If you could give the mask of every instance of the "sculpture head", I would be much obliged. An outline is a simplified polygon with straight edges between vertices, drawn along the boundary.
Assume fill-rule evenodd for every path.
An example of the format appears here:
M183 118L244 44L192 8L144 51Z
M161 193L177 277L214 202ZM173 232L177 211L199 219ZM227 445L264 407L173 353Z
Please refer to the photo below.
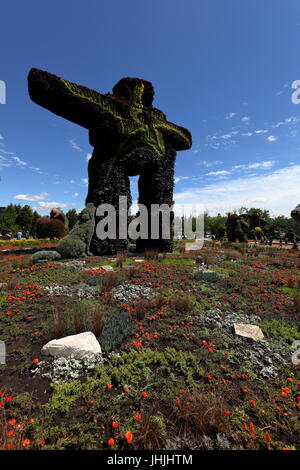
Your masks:
M291 212L291 217L296 220L300 222L300 204L298 204L295 209L294 208Z

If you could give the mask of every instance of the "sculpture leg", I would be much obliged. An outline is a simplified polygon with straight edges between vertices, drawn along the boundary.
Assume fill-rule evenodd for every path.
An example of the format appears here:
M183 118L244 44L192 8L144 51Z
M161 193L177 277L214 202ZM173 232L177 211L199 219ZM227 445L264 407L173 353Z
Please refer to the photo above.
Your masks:
M151 239L151 204L156 204L160 205L165 204L171 208L173 204L174 170L174 168L176 153L172 147L168 146L166 154L162 159L155 163L152 168L141 172L138 184L139 190L139 203L145 205L148 210L148 240L138 239L136 243L137 251L141 252L147 249L155 249L161 252L171 252L173 249L173 242L174 230L173 223L174 215L172 210L169 218L170 224L170 234L169 238L163 238L162 216L159 217L159 239Z
M108 239L102 240L97 237L96 230L91 242L90 251L95 255L114 254L118 252L127 250L128 243L127 239L119 239L119 196L126 196L128 207L131 203L130 186L129 178L121 167L113 164L111 158L104 158L100 151L95 148L92 156L89 162L88 173L89 171L89 186L88 195L86 199L86 203L91 202L97 207L102 204L110 204L115 208L116 214L116 226L117 228L116 239ZM96 216L96 228L99 221L107 215L100 217ZM127 222L127 213L126 220Z

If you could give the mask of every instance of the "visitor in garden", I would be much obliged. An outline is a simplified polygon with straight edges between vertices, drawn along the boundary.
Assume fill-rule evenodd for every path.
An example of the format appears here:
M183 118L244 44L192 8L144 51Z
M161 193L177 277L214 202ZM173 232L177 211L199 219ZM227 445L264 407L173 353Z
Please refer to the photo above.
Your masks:
M21 240L22 236L22 232L20 229L17 234L17 240Z
M26 231L25 237L28 241L29 237L29 234L30 236L29 231Z

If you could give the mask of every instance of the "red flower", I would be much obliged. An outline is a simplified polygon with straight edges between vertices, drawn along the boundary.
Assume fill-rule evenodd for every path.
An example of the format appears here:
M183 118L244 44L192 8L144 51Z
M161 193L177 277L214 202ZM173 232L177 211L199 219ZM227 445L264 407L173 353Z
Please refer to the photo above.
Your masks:
M264 438L267 443L270 443L271 441L271 439L270 434L266 433L265 435L264 433Z
M108 389L111 389L112 388L112 384L110 383L108 383L107 386Z
M24 439L22 443L23 447L27 447L30 443L30 440L29 439L25 439L25 441Z
M118 428L119 424L117 422L113 421L112 423L112 427L115 429Z
M225 415L230 415L230 411L226 409L224 409L223 412Z
M131 431L127 431L125 435L125 438L128 444L131 444L133 439L133 435Z
M141 395L143 396L141 397L147 397L147 394L144 390Z
M113 446L115 442L116 441L112 438L108 439L107 443L109 446Z
M140 413L136 413L135 417L136 421L140 421L141 419L141 414Z

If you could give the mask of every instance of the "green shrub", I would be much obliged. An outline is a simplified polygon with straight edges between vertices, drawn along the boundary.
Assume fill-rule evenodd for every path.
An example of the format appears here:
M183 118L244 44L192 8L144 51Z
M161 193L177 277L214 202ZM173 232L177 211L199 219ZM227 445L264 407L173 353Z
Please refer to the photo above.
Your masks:
M131 329L129 316L124 312L114 312L106 317L105 324L101 336L100 341L103 351L107 353L112 351L119 347L129 334Z
M196 270L194 274L194 278L197 280L201 280L211 282L215 282L223 280L223 276L216 272L211 270Z
M33 263L43 262L48 261L54 261L59 260L61 259L61 255L56 251L53 250L53 251L42 250L35 253L31 256L31 259Z
M58 246L57 245L57 250L61 256L61 257L65 259L70 258L77 258L81 257L85 255L85 248L86 246L84 242L79 239L67 238L70 236L67 236L61 240Z
M259 323L259 325L263 332L267 337L272 337L278 340L282 339L291 345L295 341L300 339L300 329L295 325L290 324L289 322L277 320L278 319L273 319L268 321L266 320Z

